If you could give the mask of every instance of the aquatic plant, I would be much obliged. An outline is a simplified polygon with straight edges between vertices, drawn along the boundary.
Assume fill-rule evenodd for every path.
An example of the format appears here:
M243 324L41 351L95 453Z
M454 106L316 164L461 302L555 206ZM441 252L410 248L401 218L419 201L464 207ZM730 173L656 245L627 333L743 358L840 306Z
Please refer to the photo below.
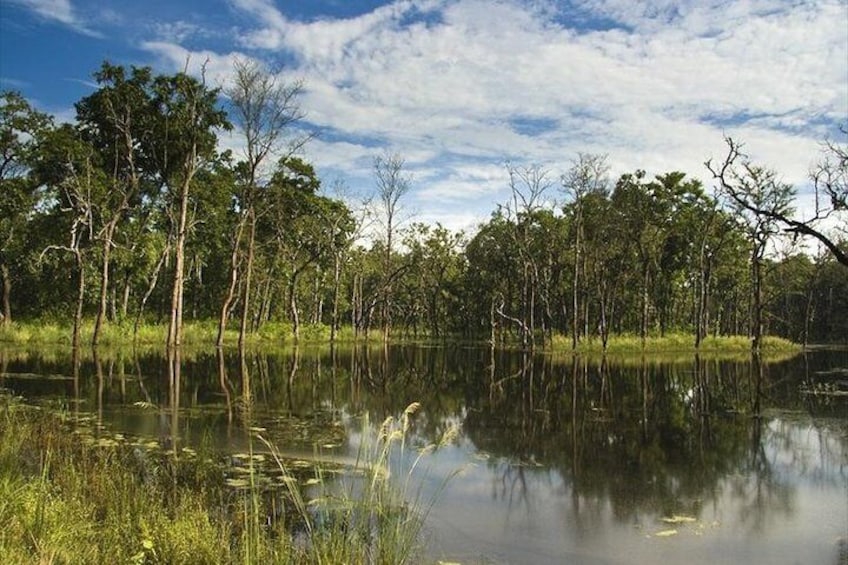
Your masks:
M207 449L165 448L157 442L107 433L89 417L33 407L7 395L0 395L0 524L0 555L6 563L84 563L410 563L417 557L423 521L434 499L423 501L415 485L415 472L424 456L438 446L430 444L408 459L408 434L417 404L411 404L399 419L388 418L377 432L371 430L367 415L363 420L363 439L356 462L339 481L327 481L334 468L331 464L317 464L309 478L295 472L259 428L253 430L256 438L269 450L282 477L274 484L261 467L264 456L251 445L241 482L227 479L219 456ZM456 431L447 433L440 443L451 441ZM318 488L318 497L306 497Z
M416 472L429 453L454 441L458 434L456 427L449 427L437 443L430 443L410 453L409 441L413 415L422 407L415 401L407 406L399 418L387 417L375 432L367 414L363 416L360 440L355 463L341 478L329 485L320 466L316 468L315 477L307 483L317 491L317 496L308 500L304 498L304 491L290 481L286 483L294 506L305 527L306 533L301 549L309 562L321 564L350 563L390 563L399 565L414 562L420 551L421 533L425 519L445 484L453 475L446 477L437 491L428 497L422 497L423 477ZM266 445L283 474L290 475L285 462L275 446L260 434L257 438Z

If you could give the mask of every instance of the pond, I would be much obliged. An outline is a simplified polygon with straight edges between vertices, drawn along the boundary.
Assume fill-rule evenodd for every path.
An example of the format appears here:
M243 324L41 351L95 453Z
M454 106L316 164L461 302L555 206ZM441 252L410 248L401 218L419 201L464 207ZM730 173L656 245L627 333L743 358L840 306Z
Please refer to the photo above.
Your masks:
M423 459L416 476L423 501L434 500L425 528L428 560L435 562L514 564L579 563L844 563L848 556L848 398L833 392L848 382L848 350L814 350L780 362L695 357L590 359L464 347L395 346L387 348L313 349L255 354L184 352L169 377L169 361L156 353L109 352L73 360L67 352L0 349L0 386L25 399L92 416L105 430L155 439L175 450L205 443L233 453L245 451L255 425L287 456L347 462L355 458L363 433L363 415L372 428L388 416L399 416L411 402L420 402L409 441L420 446L438 441L446 430L459 426L456 438Z

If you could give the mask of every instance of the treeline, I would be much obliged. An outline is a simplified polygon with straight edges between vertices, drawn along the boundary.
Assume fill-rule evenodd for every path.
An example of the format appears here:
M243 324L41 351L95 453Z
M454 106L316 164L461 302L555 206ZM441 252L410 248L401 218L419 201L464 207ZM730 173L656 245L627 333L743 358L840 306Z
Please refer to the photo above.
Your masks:
M755 339L768 332L803 342L843 340L848 336L848 270L845 265L845 241L831 241L816 221L846 210L846 147L830 142L812 180L824 203L809 223L791 222L794 189L779 182L775 173L749 163L732 139L724 162L707 164L718 182L718 198L707 193L701 183L677 171L649 178L640 170L610 181L605 156L580 154L560 177L539 166L507 167L511 196L471 236L406 220L403 203L412 183L401 157L387 154L374 160L375 191L368 208L328 195L312 166L296 155L309 136L298 136L300 83L284 84L252 62L238 62L232 86L221 92L186 74L156 75L148 68L126 68L105 63L95 75L99 89L76 103L77 124L57 124L15 92L3 92L0 109L0 265L3 324L15 318L74 320L74 345L78 345L81 320L95 319L94 344L106 323L168 323L168 344L180 344L183 319L217 320L219 344L231 324L242 338L271 322L288 323L296 339L304 324L325 325L333 340L342 325L361 336L378 329L385 335L515 340L529 346L564 335L576 346L581 340L628 333L644 337L671 332L690 332L698 343L707 335L744 334ZM827 250L815 257L799 252L776 255L773 242L786 232L818 239ZM218 136L236 125L245 153L219 152Z

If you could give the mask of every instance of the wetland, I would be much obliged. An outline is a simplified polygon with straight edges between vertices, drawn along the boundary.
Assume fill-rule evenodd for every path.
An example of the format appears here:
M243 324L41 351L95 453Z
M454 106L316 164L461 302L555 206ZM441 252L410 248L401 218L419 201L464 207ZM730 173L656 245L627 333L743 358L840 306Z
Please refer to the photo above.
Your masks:
M403 469L392 480L406 483L402 492L415 499L423 517L416 563L653 563L658 562L843 563L848 549L848 398L844 395L848 350L818 349L767 361L743 356L592 357L508 351L472 346L431 347L410 345L383 347L305 348L252 353L196 351L171 360L158 352L105 351L76 357L61 349L30 350L8 347L0 350L0 388L21 403L61 414L78 441L98 445L124 444L173 461L191 461L199 453L215 453L214 479L233 492L263 481L262 492L286 491L285 480L297 479L307 500L319 499L355 472L362 461L363 445L372 443L388 417L404 422L404 447L388 455L387 469Z

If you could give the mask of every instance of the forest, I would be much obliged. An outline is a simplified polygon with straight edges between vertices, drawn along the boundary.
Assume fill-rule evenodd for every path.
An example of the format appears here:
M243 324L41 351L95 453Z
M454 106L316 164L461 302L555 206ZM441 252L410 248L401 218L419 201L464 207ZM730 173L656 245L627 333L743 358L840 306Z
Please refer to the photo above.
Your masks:
M297 341L318 327L331 341L345 335L441 339L477 339L541 346L557 337L574 347L589 338L605 343L613 335L691 334L696 347L707 335L745 335L757 346L762 335L778 335L801 343L844 342L848 334L848 241L844 227L848 193L848 142L822 139L822 154L811 156L810 185L816 194L814 216L801 222L794 217L798 189L781 182L779 172L751 163L739 141L726 137L727 154L704 164L716 184L710 188L689 174L673 170L652 178L640 169L611 179L608 156L588 153L567 157L562 175L540 165L504 165L510 196L471 234L413 221L405 204L414 182L401 155L388 152L373 157L373 194L359 202L343 194L334 183L322 182L300 151L311 135L302 131L301 83L284 83L252 62L236 62L232 84L222 90L208 87L203 76L156 74L150 67L121 67L106 62L94 75L98 88L75 104L76 124L59 124L15 92L0 93L0 263L3 325L18 320L54 321L74 326L73 343L79 345L82 320L94 320L93 344L97 344L105 325L167 324L167 344L180 345L184 319L215 323L220 346L226 329L238 329L240 340L273 324ZM244 152L219 151L219 135L231 129L241 137Z

